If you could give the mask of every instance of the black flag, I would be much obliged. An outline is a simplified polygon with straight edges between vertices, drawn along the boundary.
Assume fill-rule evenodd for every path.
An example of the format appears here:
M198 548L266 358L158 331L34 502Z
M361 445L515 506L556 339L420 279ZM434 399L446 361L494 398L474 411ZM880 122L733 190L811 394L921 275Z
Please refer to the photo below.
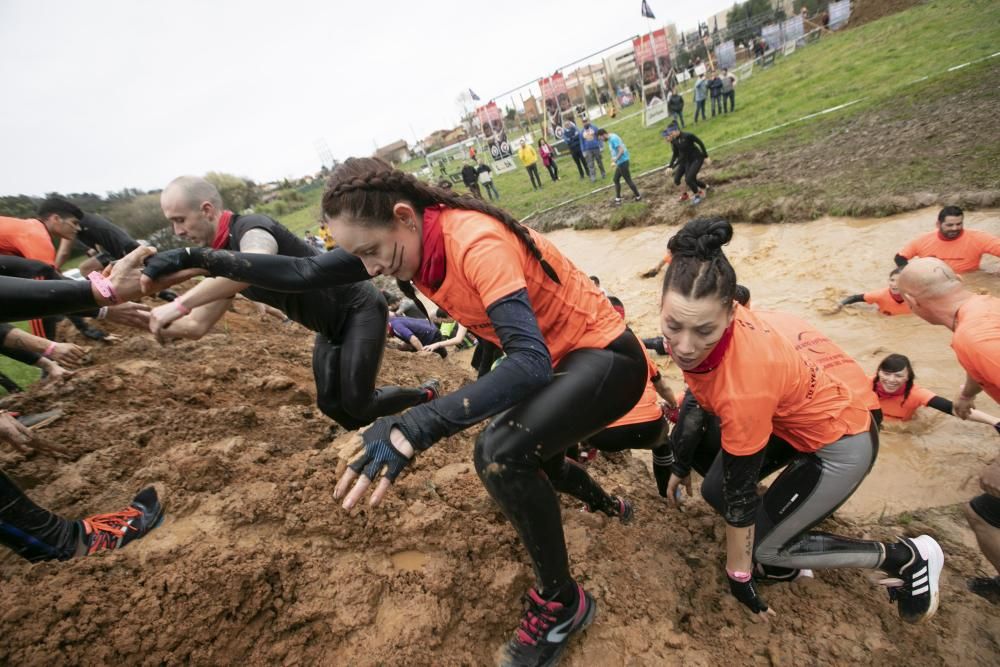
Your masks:
M646 0L642 0L641 12L644 17L651 19L655 19L655 15L653 13Z

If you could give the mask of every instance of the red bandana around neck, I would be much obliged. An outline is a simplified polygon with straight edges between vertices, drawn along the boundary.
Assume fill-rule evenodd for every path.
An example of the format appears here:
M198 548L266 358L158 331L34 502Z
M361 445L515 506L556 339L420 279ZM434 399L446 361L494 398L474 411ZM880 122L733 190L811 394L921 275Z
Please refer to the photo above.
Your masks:
M443 236L440 221L440 217L445 208L443 204L426 207L423 214L422 245L421 263L418 272L417 281L436 290L440 287L445 278L447 268Z
M722 336L712 351L701 364L687 372L698 373L706 373L711 371L718 367L722 360L732 341L734 326L735 323L731 323Z
M890 289L889 295L896 303L901 304L904 302L904 298L900 295L898 294L894 294Z
M215 237L212 243L212 248L215 250L223 249L227 244L230 224L233 217L233 211L225 210L220 216Z

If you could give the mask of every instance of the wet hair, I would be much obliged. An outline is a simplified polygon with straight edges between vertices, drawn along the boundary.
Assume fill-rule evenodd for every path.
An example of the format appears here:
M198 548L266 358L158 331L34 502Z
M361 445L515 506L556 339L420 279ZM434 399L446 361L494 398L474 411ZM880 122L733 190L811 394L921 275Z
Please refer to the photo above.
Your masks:
M749 288L740 284L736 284L734 292L734 300L741 305L746 307L750 303L751 295Z
M942 208L938 215L937 220L939 223L943 222L948 217L959 217L964 216L963 210L957 206L947 206Z
M366 227L389 226L393 219L393 207L400 202L408 202L421 213L429 206L440 204L448 208L477 211L496 219L515 235L540 264L546 275L556 283L560 283L559 276L546 260L525 227L506 211L475 198L460 196L450 190L426 184L410 174L394 168L389 163L377 158L349 158L334 169L330 176L322 200L322 211L330 218L346 213ZM400 289L423 308L423 304L416 297L412 282L396 280Z
M897 267L890 272L889 276L890 278L894 276L898 275L902 272L903 268L904 267Z
M589 278L595 285L599 287L600 285L600 279L595 275L590 275Z
M724 304L731 305L735 297L737 281L735 272L722 250L722 246L730 241L733 233L732 226L725 219L717 218L697 218L690 221L668 241L668 247L673 258L664 277L661 298L671 290L692 299L714 297Z
M608 300L614 310L624 319L625 317L625 308L623 303L618 297L614 296L609 296Z
M39 219L43 219L55 214L61 217L72 217L81 220L84 215L83 211L76 205L62 198L56 197L51 197L43 201L39 207L37 215Z
M906 356L893 353L885 357L879 365L872 385L873 391L877 391L878 377L878 372L883 371L890 373L894 373L899 372L905 369L907 372L907 379L903 396L905 401L909 396L914 384L915 378L915 374L910 361Z

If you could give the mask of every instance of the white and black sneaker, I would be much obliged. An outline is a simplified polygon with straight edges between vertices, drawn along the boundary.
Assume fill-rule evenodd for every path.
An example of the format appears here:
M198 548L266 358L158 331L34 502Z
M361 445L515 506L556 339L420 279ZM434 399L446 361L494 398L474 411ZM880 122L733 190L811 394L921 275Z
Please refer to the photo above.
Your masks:
M914 624L923 623L935 614L939 601L939 583L944 561L944 554L939 544L930 536L922 535L915 538L902 538L901 542L909 547L913 554L912 558L900 568L898 577L882 580L882 584L888 587L890 599L897 603L899 616L903 621Z

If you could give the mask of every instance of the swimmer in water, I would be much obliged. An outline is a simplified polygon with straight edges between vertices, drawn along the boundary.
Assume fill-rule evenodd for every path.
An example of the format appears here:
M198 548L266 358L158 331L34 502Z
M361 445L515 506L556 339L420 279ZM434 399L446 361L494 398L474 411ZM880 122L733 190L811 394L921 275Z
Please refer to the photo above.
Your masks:
M898 287L898 275L902 269L898 267L889 273L889 282L888 287L872 292L852 295L840 301L835 311L841 310L844 306L862 302L875 305L881 314L888 316L911 314L911 310L900 293Z
M920 407L930 407L949 415L954 415L953 402L915 383L915 374L910 361L906 356L899 354L890 354L882 360L872 381L872 387L877 394L882 411L886 419L904 421L911 420ZM968 420L986 424L1000 430L1000 419L976 409L971 409Z

